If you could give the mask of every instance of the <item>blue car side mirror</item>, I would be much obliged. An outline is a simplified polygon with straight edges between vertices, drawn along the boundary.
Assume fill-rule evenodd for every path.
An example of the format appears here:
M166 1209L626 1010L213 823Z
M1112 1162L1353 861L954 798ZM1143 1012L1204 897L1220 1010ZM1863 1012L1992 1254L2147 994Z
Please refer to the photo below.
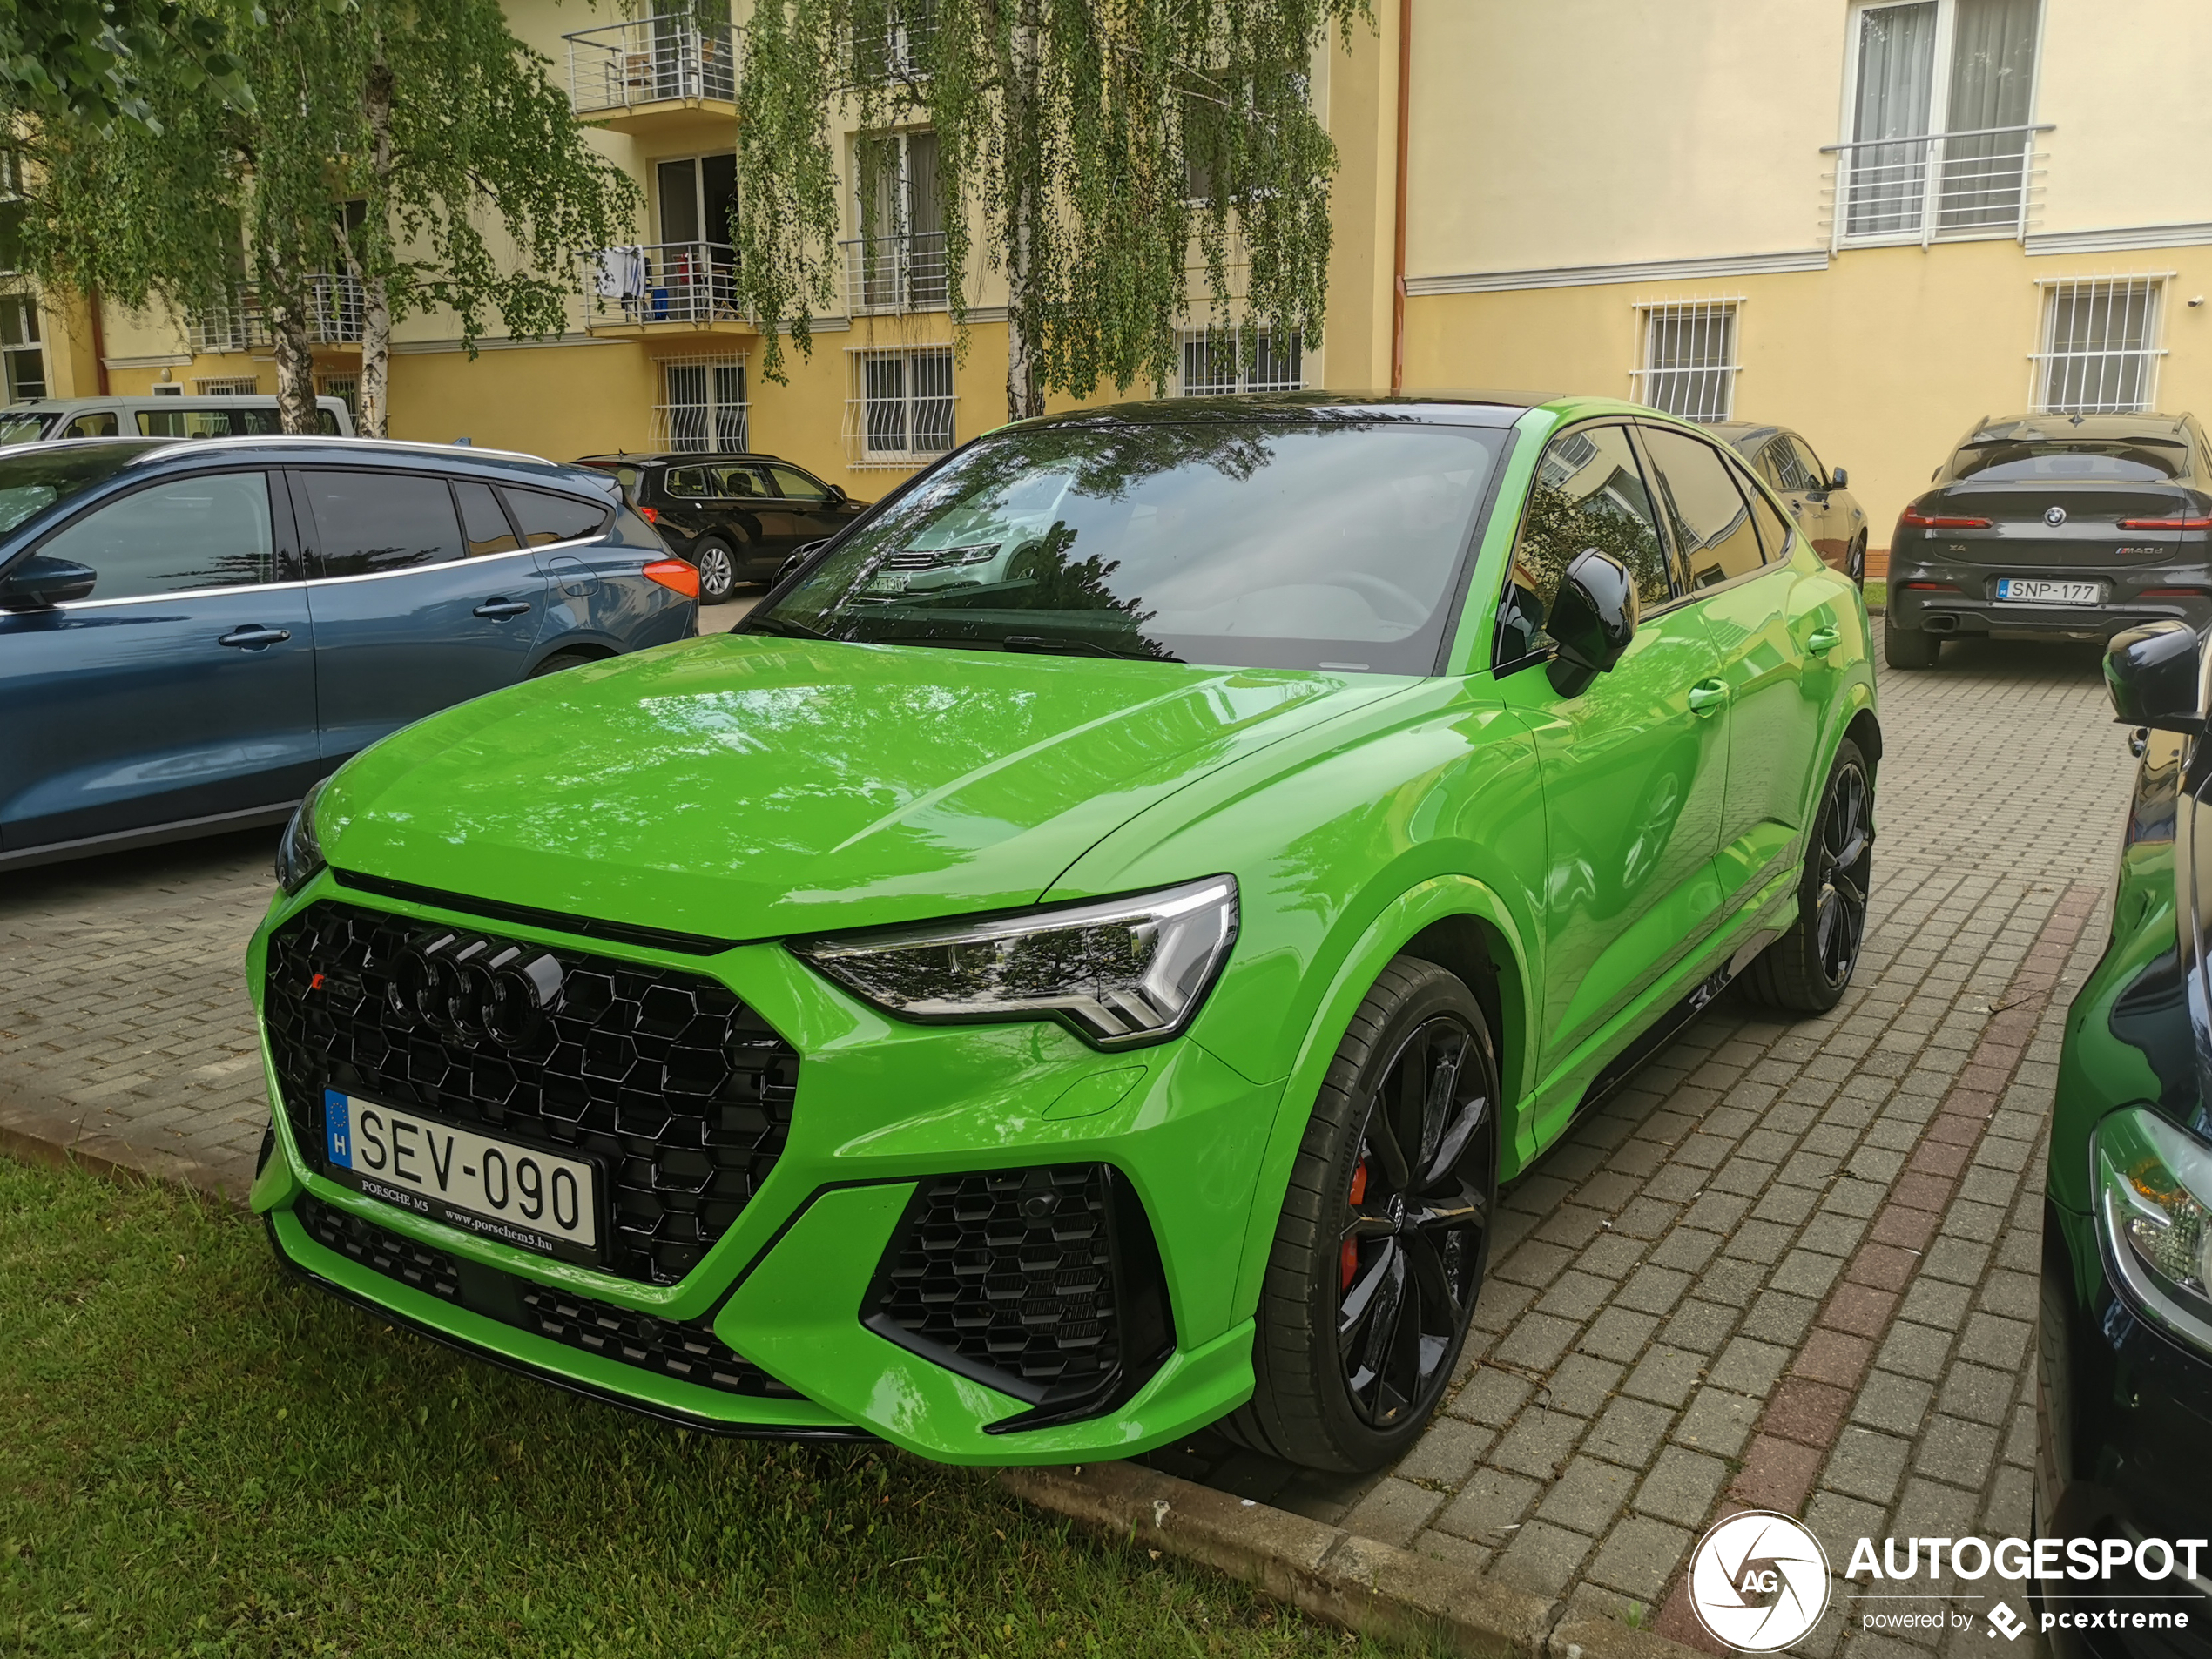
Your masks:
M0 581L0 606L10 609L44 609L89 597L94 590L98 576L92 569L71 561L35 555L23 562Z

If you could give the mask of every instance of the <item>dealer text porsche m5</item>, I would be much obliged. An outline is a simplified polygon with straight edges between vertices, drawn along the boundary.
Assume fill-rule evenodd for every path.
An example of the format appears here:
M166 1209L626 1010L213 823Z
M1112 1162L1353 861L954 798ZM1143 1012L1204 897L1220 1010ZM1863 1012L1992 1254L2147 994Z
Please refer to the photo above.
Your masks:
M378 1313L573 1387L696 1426L799 1436L872 1434L956 1462L1049 1462L1132 1453L1219 1419L1250 1445L1322 1468L1371 1468L1405 1447L1449 1382L1481 1284L1497 1191L1730 979L1784 1009L1831 1006L1851 974L1865 910L1878 738L1864 607L1736 457L1691 428L1625 404L1315 396L1143 404L1016 424L959 450L814 553L738 631L522 686L421 723L354 759L300 808L250 961L278 1111L253 1200L287 1263Z

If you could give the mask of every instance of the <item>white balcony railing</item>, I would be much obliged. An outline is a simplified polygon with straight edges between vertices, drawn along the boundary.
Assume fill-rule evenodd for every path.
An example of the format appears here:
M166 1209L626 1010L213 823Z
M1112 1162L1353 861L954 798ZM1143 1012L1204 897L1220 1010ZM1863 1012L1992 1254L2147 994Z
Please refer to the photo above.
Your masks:
M241 287L223 301L192 315L187 325L188 345L194 353L233 353L266 348L273 340L267 307L259 291ZM319 273L308 277L305 296L307 335L313 344L360 344L363 334L364 302L361 279L347 273Z
M2054 130L2048 124L1864 141L1824 147L1821 153L1833 156L1831 249L1851 246L2026 236L2030 206L2039 173L2036 135Z
M735 255L731 244L693 241L615 247L581 255L585 326L726 322L744 320L734 301Z
M705 98L734 102L736 80L732 30L726 24L703 30L685 18L658 17L568 34L569 88L573 109L578 115L664 101Z
M856 315L945 309L948 303L948 281L944 233L934 232L852 239L840 244L846 256L849 314Z

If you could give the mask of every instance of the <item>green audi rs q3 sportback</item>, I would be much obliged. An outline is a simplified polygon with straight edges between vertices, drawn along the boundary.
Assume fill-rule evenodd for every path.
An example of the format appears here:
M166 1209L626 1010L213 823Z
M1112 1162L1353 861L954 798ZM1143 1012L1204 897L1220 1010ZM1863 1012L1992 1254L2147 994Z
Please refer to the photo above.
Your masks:
M570 1387L693 1426L794 1438L874 1435L955 1462L1053 1462L1134 1453L1217 1420L1250 1446L1324 1469L1372 1468L1407 1445L1450 1382L1482 1283L1497 1193L1729 981L1784 1010L1831 1006L1861 948L1879 741L1864 607L1734 455L1688 425L1613 401L1315 395L1134 405L1021 422L966 445L811 553L737 629L496 693L413 725L354 759L302 806L279 852L279 891L249 956L276 1113L253 1198L287 1264L378 1315Z

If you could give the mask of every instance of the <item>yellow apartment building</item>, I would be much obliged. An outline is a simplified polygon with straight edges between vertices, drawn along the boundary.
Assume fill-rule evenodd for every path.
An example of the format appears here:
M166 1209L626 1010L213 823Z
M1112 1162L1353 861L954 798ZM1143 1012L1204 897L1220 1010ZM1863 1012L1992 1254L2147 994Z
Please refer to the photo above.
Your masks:
M1326 341L1273 341L1250 373L1188 339L1171 395L1258 387L1528 388L1623 395L1700 419L1772 421L1798 429L1826 465L1846 467L1882 544L1895 515L1972 421L2020 409L2212 409L2212 103L2187 91L2212 71L2212 9L2188 0L1378 0L1379 28L1316 55L1312 96L1340 151ZM517 448L559 458L614 449L751 446L787 455L866 499L1004 416L1003 290L976 271L966 352L953 348L932 134L842 132L846 225L840 301L781 387L759 377L760 337L726 300L736 107L733 32L671 17L618 20L556 0L511 0L516 30L546 56L599 147L642 187L636 244L579 253L571 326L557 341L486 340L472 361L447 316L411 317L397 330L390 400L395 435ZM10 395L274 389L274 368L250 306L187 320L49 303L0 294L0 359ZM334 275L318 309L323 389L345 393L358 368L358 300Z

